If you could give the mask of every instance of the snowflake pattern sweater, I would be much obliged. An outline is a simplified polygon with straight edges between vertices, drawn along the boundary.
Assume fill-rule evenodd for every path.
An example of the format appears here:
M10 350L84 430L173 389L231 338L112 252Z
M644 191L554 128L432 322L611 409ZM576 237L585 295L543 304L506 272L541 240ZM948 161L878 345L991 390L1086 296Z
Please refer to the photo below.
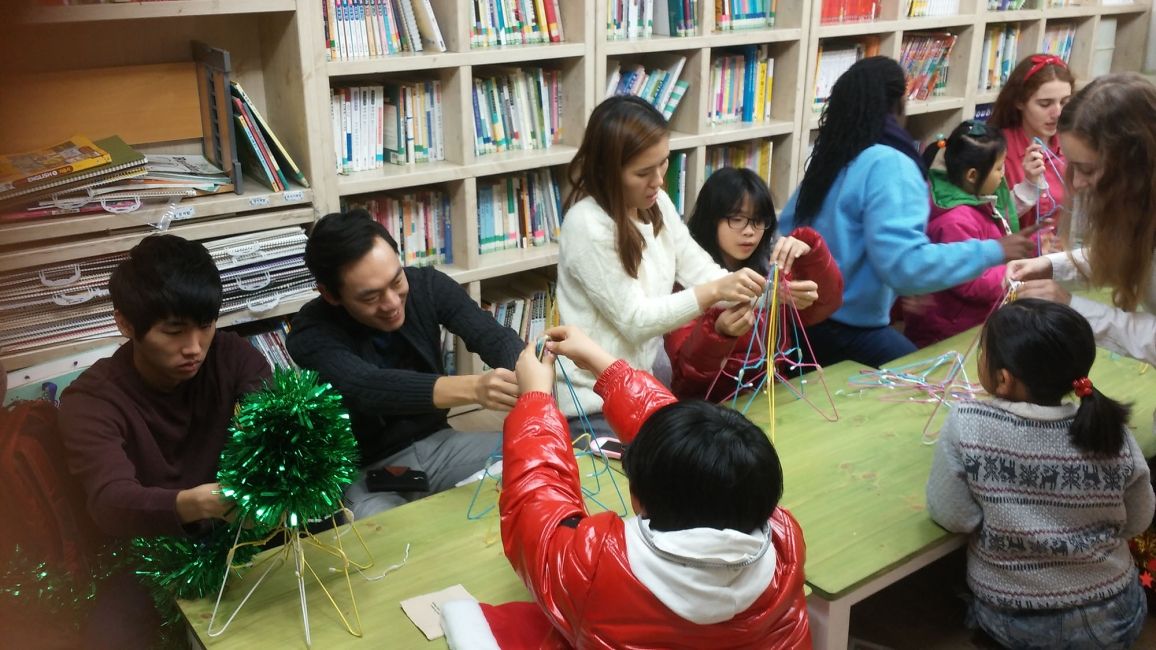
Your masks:
M966 402L956 406L942 429L927 487L927 503L932 519L951 531L971 534L968 547L968 583L978 599L998 607L1019 610L1059 609L1079 606L1113 596L1137 578L1126 540L1148 527L1156 504L1145 459L1130 431L1117 455L1094 457L1074 447L1068 438L1077 405L1044 406L994 399L989 402Z

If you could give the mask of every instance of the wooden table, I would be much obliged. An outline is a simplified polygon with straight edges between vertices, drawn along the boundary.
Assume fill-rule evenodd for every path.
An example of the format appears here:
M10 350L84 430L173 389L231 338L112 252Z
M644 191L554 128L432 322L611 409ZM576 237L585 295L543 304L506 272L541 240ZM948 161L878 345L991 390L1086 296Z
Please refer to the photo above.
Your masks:
M801 522L807 542L807 579L812 592L808 599L816 648L847 648L850 606L964 544L962 537L945 532L926 515L924 488L934 449L919 440L932 406L883 401L879 390L858 395L846 382L863 367L844 362L825 371L841 417L833 424L777 387L775 441L786 473L784 503ZM402 612L399 601L460 583L475 597L490 604L530 598L502 554L495 511L475 522L465 518L475 486L465 486L371 517L358 525L377 563L365 573L373 577L402 558L407 543L411 545L408 564L378 581L368 581L354 573L353 583L364 629L363 639L349 635L316 584L307 587L313 645L319 646L418 648L444 647L444 641L428 642ZM300 608L291 568L287 566L270 575L223 635L211 639L205 634L213 601L184 601L179 604L199 642L208 648L305 647ZM1133 421L1146 455L1156 454L1151 415L1156 403L1156 371L1141 373L1142 364L1101 351L1092 379L1107 395L1137 402ZM911 359L927 359L949 349L964 350L973 336L970 332L915 354ZM231 588L222 606L235 606L254 577L252 573ZM768 426L766 397L760 397L747 411L753 421ZM341 584L340 575L328 574L324 578L331 589ZM314 552L310 553L322 570L333 564ZM817 399L819 387L813 378L806 388ZM348 596L335 593L349 616ZM489 490L482 498L493 504L497 496ZM618 484L625 494L626 480L618 474ZM612 490L604 482L602 495ZM974 359L968 373L974 378Z
M965 537L949 533L933 522L926 512L925 487L935 447L921 443L922 431L934 406L929 404L889 402L886 388L860 392L848 386L848 378L867 368L843 362L825 370L826 380L839 411L839 421L829 422L805 403L790 396L780 385L776 392L775 442L784 468L784 504L801 523L807 545L806 575L813 592L808 600L815 648L846 650L851 606L965 544ZM1152 411L1156 404L1156 372L1141 372L1146 365L1101 350L1091 377L1098 388L1114 398L1135 401L1133 425L1147 456L1156 453L1156 439L1152 434ZM970 331L888 365L895 367L912 361L930 359L948 350L964 351L975 336ZM767 396L756 397L746 413L752 420L769 429ZM822 407L826 408L817 379L808 379L807 394ZM970 379L977 381L974 353L966 366Z

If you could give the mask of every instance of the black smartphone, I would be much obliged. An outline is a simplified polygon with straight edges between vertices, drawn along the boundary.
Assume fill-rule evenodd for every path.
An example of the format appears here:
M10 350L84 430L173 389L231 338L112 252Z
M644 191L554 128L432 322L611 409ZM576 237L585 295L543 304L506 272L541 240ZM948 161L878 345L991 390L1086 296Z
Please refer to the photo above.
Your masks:
M366 477L367 488L374 492L426 492L430 490L428 478L425 472L402 466L389 466L379 469L368 471Z

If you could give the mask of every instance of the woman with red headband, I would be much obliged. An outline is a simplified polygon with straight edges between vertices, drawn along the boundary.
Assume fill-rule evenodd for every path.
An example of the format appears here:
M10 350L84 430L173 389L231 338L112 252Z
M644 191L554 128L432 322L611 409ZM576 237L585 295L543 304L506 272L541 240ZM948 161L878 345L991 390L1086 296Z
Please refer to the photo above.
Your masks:
M1054 55L1036 54L1023 59L1011 73L995 101L988 125L1001 129L1008 144L1005 168L1005 178L1016 199L1020 227L1056 216L1065 196L1063 176L1066 165L1057 134L1057 124L1063 108L1075 91L1075 80L1064 60Z

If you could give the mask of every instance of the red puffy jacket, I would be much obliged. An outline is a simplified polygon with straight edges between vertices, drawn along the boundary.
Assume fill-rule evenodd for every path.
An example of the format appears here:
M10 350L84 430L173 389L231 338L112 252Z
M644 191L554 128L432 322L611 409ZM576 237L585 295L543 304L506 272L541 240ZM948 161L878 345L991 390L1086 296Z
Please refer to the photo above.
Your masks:
M535 392L523 394L505 422L503 449L503 489L500 497L501 529L506 556L555 627L544 648L752 648L799 649L812 647L803 588L804 542L799 525L787 511L777 508L770 521L772 543L778 556L773 581L746 611L724 622L700 626L679 617L658 600L632 573L627 555L623 519L608 511L591 516L586 513L567 423L549 394ZM632 369L621 359L602 374L594 389L605 401L603 414L625 444L630 442L650 413L676 400L671 393L649 374Z
M665 336L664 343L672 368L672 391L681 399L699 398L717 402L729 397L737 387L734 378L746 360L754 330L736 338L721 335L715 328L715 323L723 308L712 308L702 316ZM793 263L791 279L815 281L818 287L819 299L806 309L799 312L803 327L824 321L842 306L843 277L820 234L808 226L794 229L791 236L809 245L812 251L798 259ZM757 384L763 375L762 371L743 376L743 381ZM715 382L724 361L726 373ZM752 356L761 351L751 349Z

